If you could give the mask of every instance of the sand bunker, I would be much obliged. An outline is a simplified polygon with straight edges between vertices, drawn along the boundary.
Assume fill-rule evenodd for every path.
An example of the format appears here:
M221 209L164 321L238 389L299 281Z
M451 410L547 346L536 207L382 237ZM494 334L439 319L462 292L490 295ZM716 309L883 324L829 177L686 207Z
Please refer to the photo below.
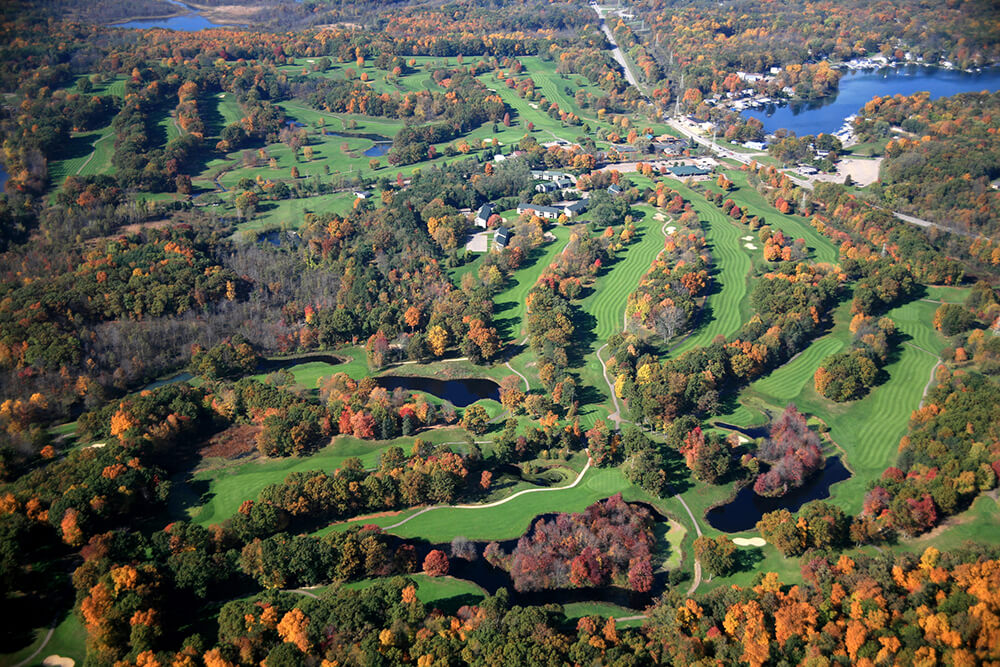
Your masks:
M660 221L664 221L666 218L663 213L658 212L654 214L654 220Z
M667 226L665 230L668 235L672 235L676 233L676 227L674 226Z
M740 238L742 239L740 240L747 241L753 241L754 236L748 235Z
M732 540L735 545L740 546L747 546L762 547L766 545L766 541L758 536L753 538L733 538Z
M746 243L745 242L744 247L750 250L756 250L757 246L752 243Z
M74 667L75 663L73 659L54 654L46 657L41 663L46 667Z

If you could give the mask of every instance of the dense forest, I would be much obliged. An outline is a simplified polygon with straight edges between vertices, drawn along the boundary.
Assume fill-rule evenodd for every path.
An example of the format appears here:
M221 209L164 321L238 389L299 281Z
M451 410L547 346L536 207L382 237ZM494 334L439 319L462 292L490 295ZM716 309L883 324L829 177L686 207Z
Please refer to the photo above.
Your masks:
M716 121L719 141L762 141L763 124L709 102L740 91L814 101L837 91L843 62L857 57L978 67L1000 61L997 8L989 2L764 3L642 0L614 15L577 0L426 3L319 0L160 2L14 1L0 6L0 161L6 178L0 198L0 597L11 618L0 632L0 663L36 665L65 653L85 667L526 664L987 664L1000 661L1000 557L994 532L1000 463L1000 267L997 122L1000 93L874 97L854 119L858 141L885 151L876 183L805 182L790 172L802 161L829 171L850 149L830 134L779 137L744 160L722 158L680 136L673 111ZM133 30L113 23L194 12L217 25L199 31ZM741 504L757 511L742 529L720 528L712 518ZM641 80L636 87L611 50L610 33ZM897 210L939 223L924 229L897 218Z

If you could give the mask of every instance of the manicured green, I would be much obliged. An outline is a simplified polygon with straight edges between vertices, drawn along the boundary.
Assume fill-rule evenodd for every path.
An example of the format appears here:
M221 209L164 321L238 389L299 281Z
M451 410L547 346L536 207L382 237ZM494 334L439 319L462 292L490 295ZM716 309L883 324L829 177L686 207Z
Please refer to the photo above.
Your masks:
M832 264L838 262L839 250L830 239L822 235L801 217L783 214L768 204L764 197L748 184L745 172L734 170L726 170L726 176L739 187L726 195L738 205L748 209L749 214L761 216L771 228L780 230L791 239L803 238L815 260ZM759 246L759 242L754 243Z
M556 238L532 252L530 257L524 261L519 269L509 279L507 288L494 298L494 312L499 315L493 321L502 339L509 340L519 340L524 334L522 323L526 310L526 296L541 275L559 253L565 248L570 236L570 228L561 226L554 226L546 230Z
M462 598L467 601L462 604L470 604L482 599L488 594L483 588L470 581L456 578L451 576L431 577L422 573L418 574L405 575L416 583L418 599L426 605L431 605L435 603L457 598ZM376 578L355 582L348 583L343 585L343 589L363 591L382 579Z
M580 602L578 603L570 603L563 605L563 612L567 619L574 620L587 616L599 616L603 618L628 618L639 615L638 611L619 606L611 603L597 602ZM643 623L643 619L634 619L615 623L617 628L637 627Z
M71 146L66 150L71 153L61 159L53 159L49 164L49 176L51 187L55 189L61 187L68 176L81 175L91 175L101 173L112 173L111 158L114 146L114 134L110 125L102 129L84 133L75 134L70 140Z
M429 511L388 532L407 538L421 537L432 542L446 542L459 535L476 540L500 540L514 538L524 533L535 516L550 512L579 512L594 502L622 491L627 498L646 498L646 494L629 483L618 469L597 469L591 468L577 487L525 494L499 506L470 508L449 507ZM409 514L377 518L365 522L386 527L396 523Z
M56 627L50 639L32 660L23 667L41 667L45 658L51 655L56 655L73 659L77 665L82 665L86 654L86 630L73 612L68 611ZM0 664L9 665L18 664L25 660L41 646L49 630L48 626L34 630L35 639L30 645L12 654L0 654Z
M209 499L204 504L190 509L188 513L194 522L204 525L220 523L234 514L244 500L254 500L266 485L282 482L289 473L319 470L331 473L339 467L346 458L358 456L366 468L374 467L381 453L390 446L400 446L407 452L412 446L414 436L385 441L360 440L349 436L338 436L328 445L309 456L300 458L292 457L281 459L258 459L245 463L223 461L214 466L195 471L191 480L200 483L207 483ZM415 436L432 443L463 443L465 439L465 429L454 427L426 431Z
M632 208L641 214L635 222L636 234L631 243L618 252L618 257L606 274L598 279L592 292L579 306L596 319L594 351L606 342L611 335L622 330L624 326L624 316L628 295L635 290L639 283L663 248L664 242L663 223L654 219L655 208L647 205L637 205Z
M727 218L724 214L701 195L694 192L678 181L668 180L669 185L680 193L692 206L698 214L706 233L706 242L712 253L715 267L713 278L715 285L712 292L708 297L697 328L693 334L671 348L671 356L677 356L690 349L707 345L718 335L728 337L737 331L743 322L742 303L748 294L747 275L751 266L751 260L743 250L741 238L743 229Z
M791 401L803 412L820 417L829 425L831 438L846 454L845 464L853 473L852 478L833 486L833 499L847 511L858 512L869 481L876 478L896 460L900 438L905 434L911 412L918 407L939 353L947 342L930 325L936 304L914 300L887 313L908 340L898 347L898 354L884 369L889 378L862 399L846 403L836 403L816 394L813 383L813 375L826 356L849 345L851 335L847 328L850 320L849 301L845 301L835 312L835 325L829 334L817 339L799 356L753 384L740 395L741 403L759 412L765 408L775 414Z

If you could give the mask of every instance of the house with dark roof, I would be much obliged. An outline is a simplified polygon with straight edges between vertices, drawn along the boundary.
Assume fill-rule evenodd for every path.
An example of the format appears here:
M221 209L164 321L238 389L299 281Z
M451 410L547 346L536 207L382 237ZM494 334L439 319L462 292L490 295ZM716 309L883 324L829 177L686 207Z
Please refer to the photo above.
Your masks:
M558 185L555 183L550 181L548 182L543 182L535 185L535 191L539 193L546 193L553 192L559 189Z
M563 212L563 209L551 206L536 205L525 203L520 203L517 208L517 213L520 214L526 213L537 216L544 219L557 219L559 215Z
M495 207L493 203L487 202L480 207L474 219L474 223L476 226L486 229L489 218L495 213Z
M587 199L582 199L575 201L566 203L562 208L564 214L571 219L578 215L582 214L588 208L589 202Z
M710 170L699 167L688 165L680 165L676 166L668 167L666 171L670 172L673 176L680 178L684 178L696 176L704 176L710 174Z
M612 195L617 195L622 194L623 190L618 184L613 184L607 187L607 192Z
M498 250L506 247L513 233L514 232L504 225L502 225L496 229L494 236L494 249Z

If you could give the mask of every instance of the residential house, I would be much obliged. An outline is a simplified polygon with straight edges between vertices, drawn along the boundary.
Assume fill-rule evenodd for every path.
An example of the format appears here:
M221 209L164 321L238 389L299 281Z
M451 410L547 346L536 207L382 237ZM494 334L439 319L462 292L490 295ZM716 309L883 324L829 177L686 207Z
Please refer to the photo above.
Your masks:
M476 226L486 229L489 218L495 213L495 207L493 203L487 202L480 207L474 219L474 223Z
M513 231L504 225L501 225L496 231L494 235L494 249L502 249L506 247L513 233Z
M558 207L537 205L525 203L520 203L517 208L517 213L522 214L527 213L545 219L557 219L562 212L562 209Z

